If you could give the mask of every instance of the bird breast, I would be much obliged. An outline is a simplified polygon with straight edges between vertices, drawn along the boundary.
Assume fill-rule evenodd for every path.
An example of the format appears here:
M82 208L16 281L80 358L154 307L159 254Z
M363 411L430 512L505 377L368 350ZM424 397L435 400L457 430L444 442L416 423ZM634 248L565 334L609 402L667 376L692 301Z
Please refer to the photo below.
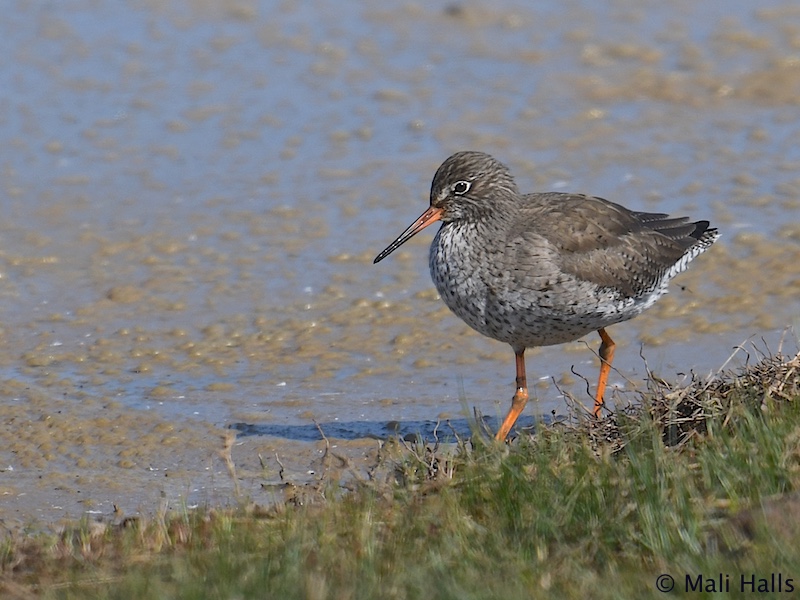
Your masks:
M504 231L485 231L480 224L451 222L443 224L431 244L429 263L432 279L442 299L452 312L481 334L510 344L516 348L559 344L575 340L592 331L630 318L651 304L656 298L638 299L624 298L613 290L600 290L589 282L580 280L558 268L555 249L545 243L537 245L535 253L527 246L525 263L520 263L512 241L506 241Z

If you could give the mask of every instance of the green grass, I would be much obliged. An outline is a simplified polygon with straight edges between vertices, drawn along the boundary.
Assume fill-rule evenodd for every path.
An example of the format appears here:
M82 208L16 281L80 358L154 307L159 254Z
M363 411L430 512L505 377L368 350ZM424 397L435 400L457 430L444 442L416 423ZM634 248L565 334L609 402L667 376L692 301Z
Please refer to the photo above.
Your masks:
M751 386L731 386L698 433L676 447L663 444L664 428L648 403L634 414L618 413L612 421L622 443L606 444L590 433L591 425L547 427L507 447L483 442L460 442L454 456L419 445L397 456L395 483L364 483L346 494L331 480L325 501L302 506L286 505L257 510L187 512L102 529L85 522L62 534L0 540L0 592L1 597L92 598L459 598L661 598L655 579L666 572L675 578L675 595L685 595L686 578L728 576L730 593L690 592L693 597L752 597L738 592L741 574L758 579L781 573L785 593L787 577L800 590L800 496L794 493L800 482L800 397L761 401L768 388L756 390Z

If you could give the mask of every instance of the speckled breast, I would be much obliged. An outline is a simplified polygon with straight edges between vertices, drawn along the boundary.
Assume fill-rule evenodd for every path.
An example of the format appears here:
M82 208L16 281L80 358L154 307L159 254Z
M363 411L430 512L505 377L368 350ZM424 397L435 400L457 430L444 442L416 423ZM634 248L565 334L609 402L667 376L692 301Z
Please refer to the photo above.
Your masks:
M442 299L452 312L481 334L509 344L516 348L552 345L573 341L593 331L635 316L653 303L665 290L665 286L640 299L623 298L613 290L601 289L543 265L542 273L548 284L541 289L520 285L520 277L515 277L513 265L506 264L503 245L494 250L473 240L482 236L469 224L462 227L443 226L434 239L430 250L429 263L432 279Z

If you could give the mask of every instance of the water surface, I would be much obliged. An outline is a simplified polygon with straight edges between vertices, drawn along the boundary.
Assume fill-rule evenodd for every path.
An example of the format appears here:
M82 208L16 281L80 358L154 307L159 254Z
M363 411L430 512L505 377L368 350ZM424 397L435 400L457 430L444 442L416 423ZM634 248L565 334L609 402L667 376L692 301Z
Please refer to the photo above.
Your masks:
M504 414L513 391L512 350L470 331L438 301L427 271L428 231L375 267L371 260L425 208L435 168L454 150L487 150L511 166L523 189L589 192L638 209L711 219L724 237L674 283L671 294L645 315L610 330L618 345L613 384L621 390L641 389L646 365L668 380L717 371L737 345L753 340L764 351L797 348L791 327L800 309L798 190L800 168L800 10L791 2L667 3L513 2L477 3L173 2L75 0L57 3L11 2L0 25L0 92L2 211L0 226L0 374L6 388L0 456L1 513L48 518L125 504L130 512L150 504L159 494L191 501L230 499L232 483L219 453L226 432L239 432L233 455L248 493L262 502L260 481L275 475L275 455L295 458L297 478L306 477L322 454L320 430L361 457L389 433L425 433L449 419L456 431L467 435L473 406L491 419ZM560 388L588 403L596 375L596 335L571 344L528 352L529 379L539 382L525 419L567 411ZM165 483L168 470L180 471L179 484ZM730 364L743 365L743 351Z

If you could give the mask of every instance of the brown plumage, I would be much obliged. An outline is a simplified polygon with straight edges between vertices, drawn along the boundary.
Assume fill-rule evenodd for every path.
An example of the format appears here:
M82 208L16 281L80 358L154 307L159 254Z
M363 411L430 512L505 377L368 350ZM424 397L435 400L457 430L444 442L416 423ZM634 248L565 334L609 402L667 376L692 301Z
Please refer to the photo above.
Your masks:
M504 440L528 400L524 358L524 348L570 342L594 330L601 334L601 369L593 414L599 415L615 346L604 328L640 314L667 291L668 281L720 237L707 221L690 222L686 217L673 218L665 214L632 211L604 199L582 195L551 192L521 195L507 167L486 153L464 151L450 156L438 169L431 187L430 206L408 229L374 259L377 263L433 221L443 222L430 248L430 269L435 286L449 308L478 332L511 345L516 354L517 390L509 412L496 437Z

